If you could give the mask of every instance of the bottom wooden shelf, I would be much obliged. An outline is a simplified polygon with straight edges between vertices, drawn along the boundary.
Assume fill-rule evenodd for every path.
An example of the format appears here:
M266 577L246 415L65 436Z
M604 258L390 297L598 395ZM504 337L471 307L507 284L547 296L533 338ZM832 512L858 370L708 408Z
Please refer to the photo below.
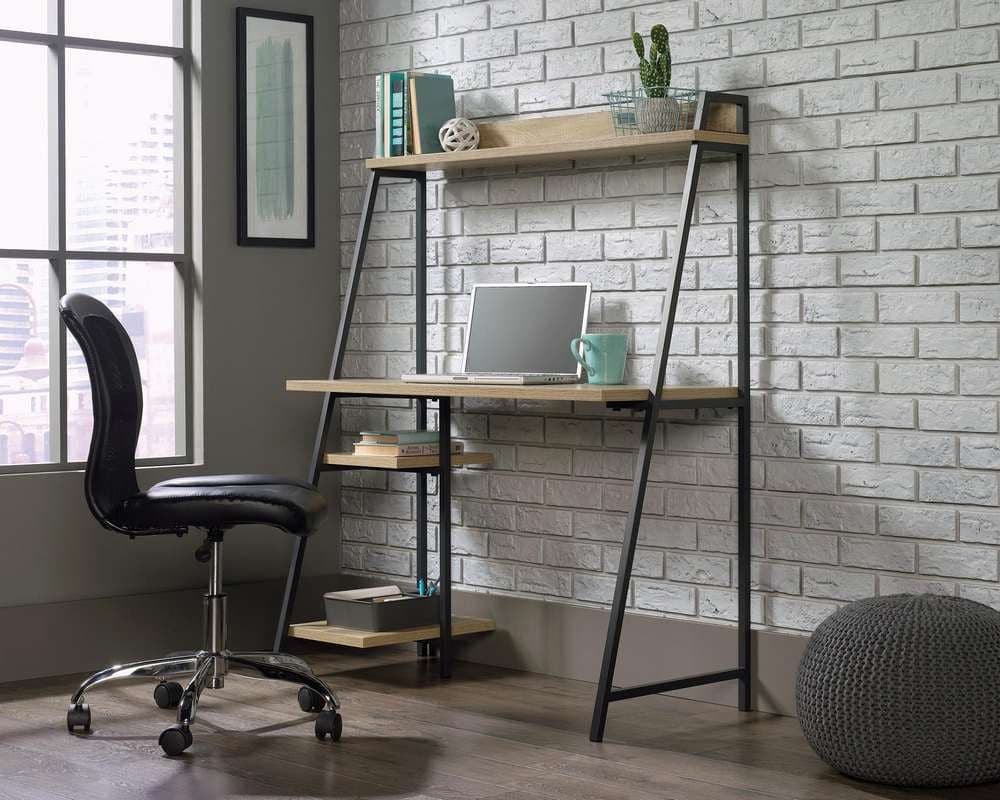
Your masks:
M388 645L436 639L440 634L440 626L436 625L390 631L377 632L329 625L324 621L290 624L289 636L297 638L363 649ZM493 631L496 627L495 621L490 619L469 617L452 617L452 636L456 637Z

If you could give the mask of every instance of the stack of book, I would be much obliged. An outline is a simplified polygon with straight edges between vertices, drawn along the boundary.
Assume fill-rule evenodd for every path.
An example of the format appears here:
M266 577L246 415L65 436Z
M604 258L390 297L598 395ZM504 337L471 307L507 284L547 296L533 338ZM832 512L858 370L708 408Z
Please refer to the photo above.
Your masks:
M439 452L438 431L413 430L411 431L370 431L361 433L362 439L354 444L354 455L383 456L396 458L437 456ZM464 452L462 442L451 442L451 451L454 455Z
M453 83L451 76L410 71L395 71L375 75L376 111L375 134L376 138L374 156L378 158L442 152L438 134L442 124L456 116Z

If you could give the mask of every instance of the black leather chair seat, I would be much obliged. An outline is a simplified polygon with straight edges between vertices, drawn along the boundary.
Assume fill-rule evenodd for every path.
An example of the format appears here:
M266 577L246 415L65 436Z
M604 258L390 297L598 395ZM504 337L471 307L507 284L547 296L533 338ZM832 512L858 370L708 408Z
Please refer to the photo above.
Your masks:
M326 500L312 485L296 479L278 476L249 474L189 477L166 480L125 501L120 518L128 528L140 532L142 528L159 530L192 527L204 529L224 529L243 524L262 524L277 527L297 536L306 536L314 532L325 515L327 508Z

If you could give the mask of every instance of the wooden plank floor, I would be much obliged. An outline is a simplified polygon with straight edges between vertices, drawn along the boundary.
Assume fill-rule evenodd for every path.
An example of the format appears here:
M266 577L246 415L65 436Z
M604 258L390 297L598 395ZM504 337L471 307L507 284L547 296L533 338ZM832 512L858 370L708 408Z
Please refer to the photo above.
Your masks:
M346 724L341 743L319 742L313 737L311 716L298 712L294 687L232 676L222 692L210 692L203 698L193 747L181 758L165 759L156 743L159 732L173 721L173 714L154 707L150 681L103 688L92 693L93 733L74 737L65 731L65 712L75 677L0 685L0 799L7 800L230 798L376 798L388 800L613 800L870 800L877 798L920 800L983 800L998 797L1000 785L959 790L904 791L855 782L833 773L809 751L794 719L755 713L744 715L726 707L662 697L613 704L605 743L596 746L587 740L593 685L459 662L452 681L440 682L433 662L417 662L410 651L362 653L331 649L306 655L340 695Z

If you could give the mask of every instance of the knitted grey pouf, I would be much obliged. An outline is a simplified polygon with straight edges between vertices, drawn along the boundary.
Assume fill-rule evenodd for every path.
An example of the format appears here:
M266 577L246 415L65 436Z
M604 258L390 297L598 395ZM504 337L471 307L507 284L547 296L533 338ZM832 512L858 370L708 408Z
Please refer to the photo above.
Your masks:
M853 602L828 617L816 630L800 662L796 686L797 713L805 738L821 759L839 771L858 779L903 786L956 786L1000 780L1000 613L986 606L963 599L933 595L896 595Z

